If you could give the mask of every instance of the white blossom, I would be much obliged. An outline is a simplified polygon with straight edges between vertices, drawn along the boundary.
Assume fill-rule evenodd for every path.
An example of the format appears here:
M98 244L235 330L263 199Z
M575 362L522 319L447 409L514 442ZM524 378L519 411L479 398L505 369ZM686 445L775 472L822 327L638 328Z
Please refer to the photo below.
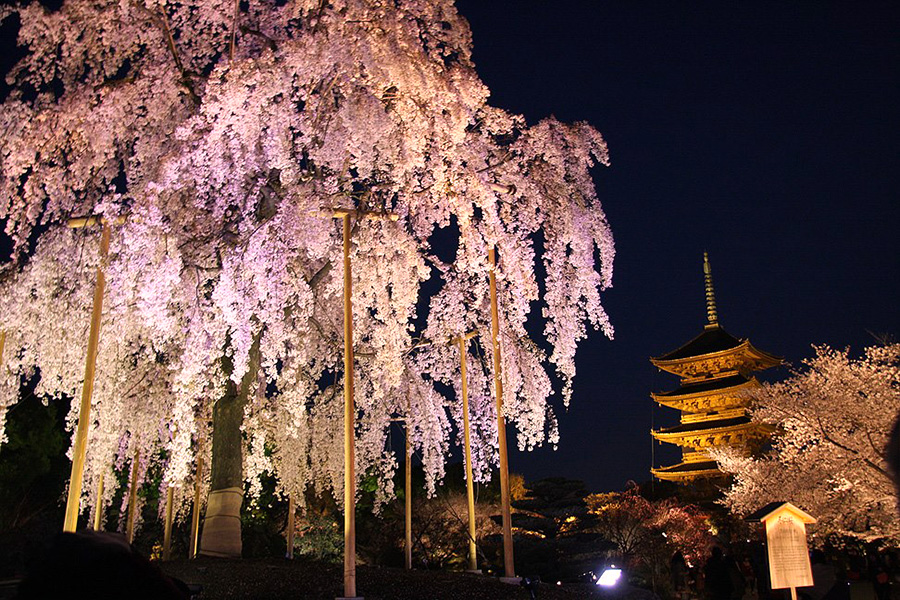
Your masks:
M821 535L834 534L854 536L866 540L884 539L895 542L900 538L896 490L885 459L888 437L900 410L900 343L866 348L863 358L852 358L848 350L838 351L825 346L816 347L816 356L803 362L804 368L783 382L764 386L751 393L755 404L753 418L779 425L771 451L756 459L724 451L715 454L722 468L735 476L735 484L726 494L726 505L743 515L774 501L790 501L818 519L817 532Z

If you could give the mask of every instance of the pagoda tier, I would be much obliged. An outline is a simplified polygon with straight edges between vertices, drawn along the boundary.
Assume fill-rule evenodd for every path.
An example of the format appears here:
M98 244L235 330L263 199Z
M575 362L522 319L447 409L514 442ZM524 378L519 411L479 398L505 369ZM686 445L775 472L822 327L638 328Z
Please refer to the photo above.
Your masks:
M702 333L683 346L658 358L650 358L652 364L681 378L680 387L672 391L651 393L653 400L662 405L682 412L679 425L651 431L651 435L661 442L675 444L682 448L683 461L675 465L650 469L656 478L684 483L700 479L723 477L716 463L706 452L711 449L724 447L737 448L748 454L770 436L774 429L771 425L752 421L747 411L749 402L747 392L761 385L751 373L780 364L779 358L757 349L747 340L733 337L718 324L709 259L704 253L708 323Z
M651 393L651 397L658 403L667 407L685 412L693 413L742 407L747 406L746 392L760 385L755 378L740 374L732 374L721 377L716 377L708 379L692 380L673 391Z
M685 451L682 462L671 466L651 469L652 475L662 480L684 483L700 479L706 479L722 477L723 473L719 469L717 463L705 454L700 452L689 452Z
M713 413L698 415L698 419L685 418L680 425L651 432L653 437L663 442L672 443L684 448L699 450L715 447L730 446L746 446L757 440L764 439L774 430L771 426L751 421L742 408L721 414Z
M741 340L730 335L716 323L707 326L702 333L680 348L658 358L651 358L651 362L659 368L683 378L685 383L719 375L734 374L746 374L781 364L781 359L757 349L747 340Z

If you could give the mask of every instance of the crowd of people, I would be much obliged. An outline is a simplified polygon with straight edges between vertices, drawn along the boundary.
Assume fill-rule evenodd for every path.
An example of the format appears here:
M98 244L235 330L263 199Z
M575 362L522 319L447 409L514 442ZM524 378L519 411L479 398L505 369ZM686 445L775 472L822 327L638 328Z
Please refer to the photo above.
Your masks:
M717 545L712 548L711 553L702 569L690 567L679 553L674 556L670 564L671 586L675 600L784 600L787 590L771 590L765 548L761 545L749 546L738 552L729 552ZM895 577L900 575L900 557L896 551L884 549L843 548L839 551L812 550L810 557L814 585L797 589L798 600L851 600L851 590L858 590L853 594L854 600L890 600Z

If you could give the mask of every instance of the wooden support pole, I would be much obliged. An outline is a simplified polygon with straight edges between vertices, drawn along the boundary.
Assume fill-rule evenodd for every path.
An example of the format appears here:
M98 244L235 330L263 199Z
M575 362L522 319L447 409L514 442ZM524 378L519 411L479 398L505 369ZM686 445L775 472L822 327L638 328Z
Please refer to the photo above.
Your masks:
M203 463L203 457L198 451L197 460L192 513L191 536L191 541L189 553L189 557L192 559L196 558L198 551L201 502L202 475Z
M355 485L355 429L354 366L352 324L352 285L350 251L351 225L351 217L362 218L383 218L393 221L398 219L397 214L386 212L364 212L346 208L322 208L320 214L330 217L342 219L343 232L344 298L344 463L344 598L356 598L356 586Z
M95 215L70 218L67 223L68 227L73 229L84 228L99 225L105 226L112 225L123 225L128 219L127 215L117 217L111 220Z
M286 539L287 544L286 553L286 558L290 560L294 558L295 509L296 510L293 493L288 495L288 507Z
M499 339L499 315L497 299L496 271L496 253L493 244L489 249L489 277L491 312L491 326L495 388L500 471L501 504L505 578L515 578L511 519L510 499L505 420L503 409L503 395L500 348Z
M131 478L129 492L129 499L127 508L126 523L126 537L129 544L133 543L136 514L137 494L137 481L140 458L140 454L139 450L135 450L135 454L132 463Z
M100 531L102 526L103 508L104 478L104 473L101 472L97 492L97 499L95 503L93 521L93 531Z
M69 484L63 531L75 532L80 509L80 498L82 490L84 467L90 418L91 401L93 389L102 313L102 306L105 287L105 278L104 267L107 260L110 242L110 225L103 222L102 227L100 251L100 263L97 268L85 370L82 394L74 442L72 467Z
M167 561L171 559L171 543L173 522L174 510L174 486L168 485L166 495L166 507L164 527L164 536L163 543L162 560Z
M350 255L351 215L349 212L342 215L343 224L344 310L344 460L345 468L344 493L344 598L356 598L356 589L355 488L355 423L354 372L352 318L352 284Z
M467 385L466 364L467 353L466 348L468 336L463 335L458 338L460 357L464 443L465 464L468 522L469 552L468 571L478 571L477 562L476 533L473 476L470 435L468 391Z
M408 425L409 424L405 424L405 541L404 545L405 557L405 568L408 570L412 569L412 497L412 456Z

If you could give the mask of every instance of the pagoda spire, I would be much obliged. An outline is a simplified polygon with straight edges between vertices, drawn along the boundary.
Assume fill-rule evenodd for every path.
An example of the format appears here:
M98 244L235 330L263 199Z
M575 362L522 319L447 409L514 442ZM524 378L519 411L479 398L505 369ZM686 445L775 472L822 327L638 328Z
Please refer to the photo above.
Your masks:
M704 263L703 267L705 280L705 287L706 303L708 322L705 328L711 328L718 327L718 322L711 267L709 261L707 252L704 252Z

